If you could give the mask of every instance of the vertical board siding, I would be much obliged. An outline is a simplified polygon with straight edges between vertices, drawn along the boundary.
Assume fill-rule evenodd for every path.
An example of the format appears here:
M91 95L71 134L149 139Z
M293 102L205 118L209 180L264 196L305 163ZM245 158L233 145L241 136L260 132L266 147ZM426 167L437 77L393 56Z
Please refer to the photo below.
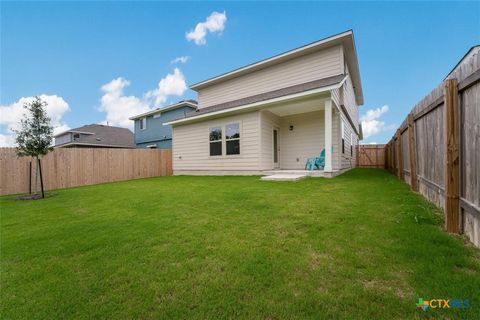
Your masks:
M460 198L458 223L461 230L476 246L480 246L480 89L480 55L475 53L462 62L446 79L456 79L458 86L455 90L458 94L458 99L448 102L451 104L458 100L459 120L457 124L459 128L459 136ZM446 157L447 151L445 147L446 143L445 138L446 123L445 115L446 111L444 90L446 82L439 85L424 98L414 106L411 113L414 120L414 143L412 147L416 152L416 166L418 190L423 196L444 210L446 197L445 186ZM385 163L388 170L395 173L399 165L396 156L397 151L395 147L396 140L394 136L387 145L388 154ZM410 171L410 162L406 160L405 149L403 149L405 171ZM407 141L402 138L402 144Z
M410 185L410 170L409 165L410 161L409 154L409 143L408 130L407 130L402 133L401 134L401 141L403 162L404 178L405 182L409 183Z
M362 145L358 146L358 167L377 168L385 168L386 145L381 144L379 145Z
M41 159L45 190L59 189L111 182L158 176L172 175L171 162L171 151L160 149L143 150L135 149L85 148L57 148ZM36 169L35 159L28 157L17 157L14 148L0 148L0 195L24 193L29 191L29 163L32 162L32 190L37 190L40 184Z

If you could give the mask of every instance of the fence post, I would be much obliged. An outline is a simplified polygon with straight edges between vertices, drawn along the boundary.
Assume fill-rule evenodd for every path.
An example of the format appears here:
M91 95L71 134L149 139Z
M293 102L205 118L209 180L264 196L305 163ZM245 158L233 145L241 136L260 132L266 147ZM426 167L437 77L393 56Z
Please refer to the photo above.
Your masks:
M385 146L385 151L384 164L384 168L388 170L388 147L389 149L388 142Z
M414 118L412 113L411 112L408 116L408 124L409 146L409 151L410 169L411 185L411 189L414 191L418 191L417 182L417 176L416 167L417 163L416 154L416 138Z
M398 158L398 175L399 179L403 180L404 173L403 172L403 158L402 149L401 134L400 129L397 129L396 135L397 137Z
M459 179L460 175L459 166L459 116L458 93L458 84L456 79L449 79L444 82L445 97L444 95L445 109L445 148L446 152L445 171L445 206L446 216L445 223L447 232L455 233L459 233L459 192L460 186Z

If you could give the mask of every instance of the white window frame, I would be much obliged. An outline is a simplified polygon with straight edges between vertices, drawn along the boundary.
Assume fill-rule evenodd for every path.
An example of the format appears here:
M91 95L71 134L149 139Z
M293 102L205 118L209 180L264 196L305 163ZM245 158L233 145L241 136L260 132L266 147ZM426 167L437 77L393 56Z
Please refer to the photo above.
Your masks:
M142 117L144 118L140 118L140 130L146 130L147 126L147 117Z
M215 125L217 126L212 126L208 127L208 153L209 157L216 158L222 157L224 153L224 141L223 143L224 137L224 130L223 126L219 125ZM221 148L221 154L217 155L212 155L210 151L211 142L212 143L217 143L220 142ZM216 128L220 128L221 132L221 136L219 140L210 140L210 133L212 129L218 129Z
M213 125L208 125L208 146L207 151L208 157L213 159L224 158L237 158L242 156L242 150L241 141L243 134L243 125L241 119L236 121L228 121L221 123ZM240 137L226 140L226 127L233 124L239 124L239 131ZM227 141L233 141L235 140L239 140L240 150L240 154L233 154L227 155L227 151L226 144ZM210 155L210 142L217 142L222 141L222 155ZM214 128L220 128L222 131L222 136L221 140L210 141L210 129Z
M355 145L354 140L354 136L352 131L350 134L350 147L351 149L350 156L353 157L354 151L354 149L353 151Z
M225 140L225 156L239 156L241 153L241 141L240 141L242 136L240 128L241 128L241 126L240 122L230 122L232 123L225 124L224 129L225 127L225 136L224 134ZM227 142L230 141L235 141L238 140L239 142L239 146L240 152L237 154L227 154ZM237 138L231 138L227 139L227 126L229 126L230 125L238 125L238 129L239 137Z

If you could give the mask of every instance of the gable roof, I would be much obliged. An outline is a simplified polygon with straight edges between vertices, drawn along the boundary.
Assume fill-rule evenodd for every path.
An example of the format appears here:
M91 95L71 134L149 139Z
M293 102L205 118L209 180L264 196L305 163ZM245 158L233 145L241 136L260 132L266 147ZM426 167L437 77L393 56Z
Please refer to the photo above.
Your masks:
M245 66L206 80L191 85L190 88L196 91L206 87L256 71L260 70L273 65L280 63L327 48L336 45L343 45L345 57L350 73L358 106L363 104L363 94L358 63L353 31L349 30L344 32L328 37L306 45L285 52L274 56Z
M197 101L195 100L183 100L173 104L163 107L157 108L154 110L145 113L130 117L129 120L134 120L148 116L176 109L178 108L187 106L192 108L197 109Z
M64 144L56 145L54 146L81 145L86 145L112 147L118 147L133 148L135 147L133 134L130 130L125 128L95 124L91 124L63 132L54 136L57 137L70 133L80 133L80 137L72 141L70 141Z

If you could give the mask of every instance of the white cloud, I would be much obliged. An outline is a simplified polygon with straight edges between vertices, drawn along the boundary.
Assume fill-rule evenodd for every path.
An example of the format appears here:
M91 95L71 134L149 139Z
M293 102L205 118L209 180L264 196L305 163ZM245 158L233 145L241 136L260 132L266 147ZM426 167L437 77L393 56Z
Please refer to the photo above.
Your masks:
M185 64L183 63L189 62L187 61L191 58L188 56L182 56L178 57L174 59L170 62L172 64L181 63Z
M147 92L146 97L155 99L155 104L160 105L166 101L169 96L182 96L187 89L185 78L181 71L177 68L175 68L173 74L169 74L165 77L160 80L156 89Z
M388 125L383 121L380 120L380 117L384 114L389 111L388 105L384 105L383 107L374 109L367 110L366 114L365 114L360 118L362 125L363 137L366 138L377 134L383 131L390 130L395 125Z
M117 126L133 129L133 121L129 120L129 117L150 111L155 107L160 105L167 101L168 97L173 96L182 96L187 89L185 78L181 71L176 67L173 72L160 80L156 89L148 91L144 96L144 98L140 98L135 96L128 96L124 95L124 89L131 84L129 81L121 77L117 78L102 86L103 95L101 98L99 111L106 113L106 119L101 123Z
M385 105L380 108L373 109L367 110L366 114L361 117L361 121L368 121L372 120L377 119L383 114L389 111L389 109L388 105Z
M129 81L123 78L119 77L102 86L101 89L105 94L101 97L101 104L98 110L106 113L106 118L104 122L108 122L109 125L116 126L127 127L132 128L133 124L129 117L142 113L150 111L149 105L144 101L134 96L124 96L124 88L130 85Z
M18 130L21 128L20 121L24 116L25 112L24 104L31 103L34 99L34 97L22 97L17 101L9 105L4 105L0 106L0 124L4 128L3 133L0 134L0 146L13 146L15 137L15 135L12 130ZM68 128L68 126L62 119L65 113L70 110L68 103L63 98L56 95L47 95L43 94L38 97L47 103L46 110L48 116L51 120L50 123L54 128L54 134L59 130L57 128Z
M0 134L0 147L13 147L15 143L15 136L12 134Z
M205 21L198 23L194 29L186 33L186 39L189 41L194 41L198 45L206 45L206 37L208 32L212 33L221 32L224 30L227 19L225 11L221 13L214 11L211 15L207 17Z
M61 126L54 127L53 134L54 135L67 131L70 129L72 129L66 124L62 124L64 125L59 125Z

